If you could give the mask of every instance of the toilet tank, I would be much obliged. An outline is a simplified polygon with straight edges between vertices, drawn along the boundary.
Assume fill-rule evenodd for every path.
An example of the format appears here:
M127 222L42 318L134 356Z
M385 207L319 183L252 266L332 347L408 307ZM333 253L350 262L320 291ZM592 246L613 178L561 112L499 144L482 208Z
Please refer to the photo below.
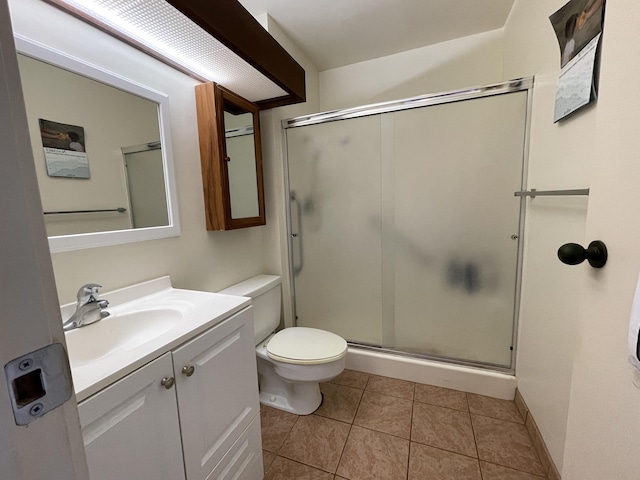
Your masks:
M281 280L280 276L274 275L266 275L262 274L250 278L227 288L217 293L248 297L252 298L254 322L254 336L256 345L268 337L271 333L275 331L280 322L281 308Z

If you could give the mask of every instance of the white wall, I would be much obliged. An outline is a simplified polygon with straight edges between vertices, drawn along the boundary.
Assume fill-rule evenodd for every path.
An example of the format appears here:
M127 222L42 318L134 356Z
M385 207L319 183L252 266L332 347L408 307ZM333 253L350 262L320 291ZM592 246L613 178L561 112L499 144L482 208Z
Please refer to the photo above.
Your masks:
M588 186L592 189L588 205L579 200L546 199L544 203L531 200L527 221L526 252L518 362L518 384L537 422L564 479L638 479L640 458L637 454L637 439L640 426L640 392L633 385L634 377L627 362L626 342L629 313L640 264L637 246L640 242L640 228L635 220L640 199L640 165L637 159L637 130L640 99L636 86L640 80L640 44L635 29L635 19L640 18L640 4L630 1L608 2L602 48L599 99L595 105L556 126L552 122L554 89L559 69L559 50L547 17L565 4L565 0L517 1L505 30L505 72L536 73L529 186L539 188L572 188ZM607 243L610 255L608 264L599 272L586 266L568 267L558 264L553 249L563 242L574 241L585 244L594 239L602 239Z
M559 262L555 253L559 246L568 242L584 244L587 197L539 197L527 200L524 264L516 371L519 389L531 410L558 469L562 468L576 332L579 327L576 313L580 299L577 286L589 267L585 265L570 267ZM528 186L539 190L580 188L589 187L589 166L594 146L596 111L592 107L559 124L553 124L554 95L560 66L560 50L548 16L565 4L565 0L543 0L535 2L517 1L505 28L504 43L504 77L535 75L528 178Z
M608 264L599 272L587 269L583 274L584 296L580 305L580 329L574 363L563 473L563 479L637 479L640 475L640 456L637 451L640 426L640 390L633 385L633 375L626 359L627 328L634 290L640 268L640 223L638 219L640 164L638 160L638 126L640 122L640 39L637 32L637 22L640 17L640 3L634 0L607 1L602 54L599 97L596 113L596 136L590 178L592 192L587 217L586 240L601 239L607 243L610 255Z
M344 108L411 97L429 93L434 93L502 81L502 30L492 31L445 42L321 72L320 77L320 107L322 111Z
M280 251L280 256L270 258L266 269L271 272L281 272L283 279L283 308L284 322L288 327L294 323L293 315L291 281L288 269L286 204L289 200L285 193L285 179L283 133L281 126L282 120L319 111L319 82L317 69L307 57L305 53L295 44L275 21L265 13L257 18L262 25L289 53L306 70L306 102L261 112L261 128L264 160L273 166L270 170L265 172L265 189L272 190L274 202L267 202L266 208L267 218L274 219L266 225L272 233L268 240L270 248Z
M105 291L164 275L171 274L174 286L215 291L248 277L263 272L280 273L281 261L278 229L281 221L276 205L283 193L279 184L282 173L281 164L268 155L264 163L266 183L267 226L249 228L226 232L207 232L205 228L204 206L197 130L194 87L198 82L107 35L38 0L10 0L12 20L16 32L114 72L169 95L177 187L182 233L180 237L156 240L125 245L53 254L53 261L60 302L65 303L72 301L79 286L88 282L99 282ZM264 143L273 145L273 138Z

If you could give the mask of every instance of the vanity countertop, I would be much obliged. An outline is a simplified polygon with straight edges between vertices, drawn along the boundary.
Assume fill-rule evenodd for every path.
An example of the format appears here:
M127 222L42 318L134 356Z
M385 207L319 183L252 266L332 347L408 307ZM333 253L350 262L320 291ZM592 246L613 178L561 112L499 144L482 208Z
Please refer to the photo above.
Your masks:
M110 292L102 293L99 298L109 300L109 305L106 309L111 315L95 323L65 333L76 399L80 402L161 355L172 350L237 312L252 305L250 298L213 293L172 288L169 276L157 279ZM61 306L63 320L68 319L75 310L75 303Z

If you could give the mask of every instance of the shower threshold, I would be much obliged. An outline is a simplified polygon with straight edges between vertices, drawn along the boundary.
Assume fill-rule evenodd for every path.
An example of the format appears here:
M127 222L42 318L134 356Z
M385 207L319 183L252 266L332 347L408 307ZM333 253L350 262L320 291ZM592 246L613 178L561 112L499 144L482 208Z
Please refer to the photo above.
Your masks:
M514 371L497 365L480 364L442 357L402 352L391 349L348 342L348 351L346 361L346 368L371 374L389 377L482 395L509 400L513 400L517 383Z

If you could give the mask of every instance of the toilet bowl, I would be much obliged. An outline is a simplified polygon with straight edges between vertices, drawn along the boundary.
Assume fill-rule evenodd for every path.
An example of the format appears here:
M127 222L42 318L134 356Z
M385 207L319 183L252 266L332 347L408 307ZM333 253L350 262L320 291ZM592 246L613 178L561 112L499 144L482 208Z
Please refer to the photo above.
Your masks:
M301 327L289 327L274 333L280 322L281 300L281 281L279 276L269 275L258 275L219 292L219 293L252 297L254 313L254 328L260 396L260 402L269 406L300 415L310 414L320 406L322 399L319 383L328 381L336 377L344 370L347 347L346 341L337 335L320 329Z

